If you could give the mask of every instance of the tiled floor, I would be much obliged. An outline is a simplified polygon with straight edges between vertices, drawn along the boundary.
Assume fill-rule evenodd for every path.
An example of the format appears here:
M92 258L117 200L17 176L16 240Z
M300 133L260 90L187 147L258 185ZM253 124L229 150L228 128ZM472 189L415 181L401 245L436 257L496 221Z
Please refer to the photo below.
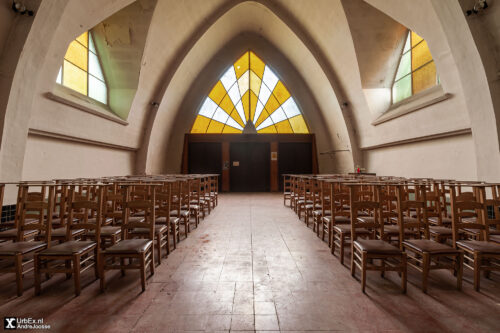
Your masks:
M481 294L472 290L470 272L466 272L463 291L454 290L455 283L450 272L432 272L429 293L424 295L420 289L420 274L410 269L408 295L400 294L398 274L388 274L384 280L376 272L368 275L366 296L361 293L359 281L352 278L348 267L341 266L337 258L331 255L327 244L320 241L289 209L283 206L281 196L276 194L221 194L219 206L157 269L156 274L148 280L147 292L141 293L137 272L130 272L123 278L118 274L109 274L107 291L102 295L91 271L86 273L82 281L86 284L80 297L74 297L71 280L67 282L63 276L57 276L46 282L42 296L33 297L32 277L26 277L25 296L16 298L12 274L0 276L0 317L11 316L41 318L57 332L114 332L223 331L333 331L470 332L500 332L500 275L492 275L491 281L483 278Z

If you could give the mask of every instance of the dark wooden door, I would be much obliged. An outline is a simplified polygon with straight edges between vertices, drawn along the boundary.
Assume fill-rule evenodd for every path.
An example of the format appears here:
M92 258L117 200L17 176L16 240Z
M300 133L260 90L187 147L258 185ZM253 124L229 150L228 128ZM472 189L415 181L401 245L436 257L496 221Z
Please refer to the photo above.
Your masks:
M279 143L278 154L279 183L280 190L283 190L283 174L312 174L312 143L298 143L290 142L288 143Z
M188 150L188 160L189 158L188 167L188 173L209 173L222 174L222 143L204 142L190 142ZM222 177L219 177L219 190L222 185Z
M257 192L270 191L270 148L269 143L249 142L232 142L230 146L230 188L232 192Z

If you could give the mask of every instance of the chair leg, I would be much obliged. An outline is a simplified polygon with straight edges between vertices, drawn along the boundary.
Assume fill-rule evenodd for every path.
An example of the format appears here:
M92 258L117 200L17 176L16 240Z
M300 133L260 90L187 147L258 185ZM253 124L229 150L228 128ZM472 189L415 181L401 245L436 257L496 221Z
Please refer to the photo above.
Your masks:
M151 260L150 265L150 272L151 276L154 275L155 271L155 267L154 262L155 261Z
M355 275L355 266L356 268L355 261L355 257L354 252L355 250L353 246L351 244L351 276L354 277Z
M96 247L94 251L94 271L96 279L100 278L99 277L99 272L100 274L99 267L99 263L100 261L99 250L97 246Z
M331 241L331 254L334 255L335 253L335 234L336 236L335 232L334 232L332 227L330 226L331 233L330 231L331 237L330 235Z
M17 253L15 257L15 262L16 280L17 292L17 296L22 296L23 292L23 274L22 259L22 255L21 253Z
M122 276L125 276L125 269L122 268L125 266L125 258L121 257L120 259L121 273Z
M462 285L463 267L463 253L460 253L460 254L456 256L456 263L457 277L456 275L457 281L457 289L460 290L462 289Z
M105 267L104 269L105 263L105 258L104 254L100 254L99 267L100 265L100 286L101 292L104 292L105 288Z
M74 282L75 288L75 294L76 296L80 295L81 290L80 277L80 255L74 255L72 259L73 263Z
M403 293L406 293L407 289L407 254L404 252L403 252L401 260L402 270L402 274L401 279L402 289Z
M344 264L344 256L345 238L345 234L341 233L340 236L340 250L339 248L340 254L339 253L340 258L340 261L343 266Z
M41 287L41 279L40 264L40 260L37 254L35 254L34 257L34 274L35 282L34 280L35 288L35 295L40 295Z
M158 233L156 237L157 241L157 249L158 263L160 266L161 262L161 235L159 234Z
M480 290L480 273L481 261L482 259L479 253L478 252L474 252L474 289L479 292Z
M145 254L144 252L140 258L140 267L141 281L142 291L144 292L146 288L146 284L145 279L146 281L145 270Z
M367 254L364 250L362 253L362 261L361 278L361 282L362 292L365 293L366 279L366 274L367 258Z
M427 293L428 276L429 272L430 260L430 254L426 252L423 252L422 257L423 261L422 262L422 291L425 293Z

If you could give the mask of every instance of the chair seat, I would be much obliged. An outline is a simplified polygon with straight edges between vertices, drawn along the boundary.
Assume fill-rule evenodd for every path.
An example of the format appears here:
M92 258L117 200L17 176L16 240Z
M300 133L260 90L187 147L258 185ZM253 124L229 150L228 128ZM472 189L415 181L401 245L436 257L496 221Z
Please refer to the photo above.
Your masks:
M400 249L382 240L356 240L353 245L361 251L366 252L372 254L401 254L402 252Z
M189 217L190 213L189 211L185 210L181 210L180 212L180 216L185 217ZM170 216L177 217L179 217L179 214L177 210L173 210L170 212Z
M333 226L333 230L337 233L341 233L345 234L346 233L351 234L351 225L349 224L341 224ZM358 228L356 231L357 234L368 235L373 233L367 229L362 228Z
M500 235L491 235L490 237L490 241L497 243L499 243L500 245Z
M407 240L402 243L407 248L409 248L414 251L422 253L424 252L434 254L455 254L461 251L447 245L430 240L424 239L417 239L415 240Z
M40 255L48 255L52 256L80 254L85 252L91 249L97 245L94 241L68 241L51 247L40 252Z
M323 215L323 211L320 209L321 210L317 210L313 211L313 216L321 217ZM325 216L331 215L331 211L329 210L325 210Z
M166 217L158 217L157 219L156 217L156 221L155 225L166 225L167 221ZM171 216L170 219L170 223L173 224L178 224L180 220L180 218Z
M341 224L350 224L350 222L351 222L349 217L341 216L335 216L335 223L336 225ZM331 222L332 217L330 216L326 216L322 218L324 219L323 220L328 223Z
M430 234L444 236L452 236L452 230L453 229L442 226L429 226L429 230Z
M64 227L61 228L53 229L51 233L51 237L57 238L66 237L66 228ZM83 234L85 231L85 229L72 229L71 232L72 237L77 236ZM45 232L43 230L40 234L40 236L44 236L45 234Z
M470 234L479 236L481 234L483 230L477 229L468 228L464 228L463 230ZM489 230L489 234L492 235L500 235L500 230L490 228Z
M6 243L0 246L0 255L8 255L25 254L34 251L43 249L46 247L46 243L42 242L38 242L32 241L34 242L21 242Z
M443 217L442 220L442 225L447 226L451 226L452 222L451 218L445 217ZM429 223L436 225L439 225L439 218L437 217L429 217L428 219Z
M194 210L198 210L200 209L199 205L195 204L191 204L190 207L190 209Z
M118 235L121 233L121 227L111 226L104 226L103 228L102 226L100 231L101 237L107 237L111 236ZM95 230L91 230L87 233L90 235L95 235Z
M304 207L307 207L305 208L309 210L314 209L320 209L322 208L320 204L315 204L315 205L311 203L312 204L308 204Z
M138 254L146 252L152 245L154 241L147 239L127 239L119 242L103 251L103 253L110 254Z
M130 234L148 235L149 233L149 229L147 228L135 228L129 231ZM154 230L155 234L161 234L167 231L167 226L164 224L155 224L155 228Z
M0 234L0 239L5 238L16 238L17 236L17 229L8 229L10 230L1 231ZM27 236L34 235L39 231L37 230L24 230L23 232L25 237Z
M106 224L106 225L112 223L113 219L110 217L106 217L103 222L102 220L101 223ZM88 221L88 223L92 223L95 224L96 222L96 218L89 218Z
M397 225L385 225L384 228L384 234L387 235L399 235L399 226ZM404 231L405 236L406 235L414 235L418 232L406 229Z
M464 241L457 241L457 246L464 249L474 252L480 252L484 254L500 254L500 244L493 242L480 241L472 240L468 240Z

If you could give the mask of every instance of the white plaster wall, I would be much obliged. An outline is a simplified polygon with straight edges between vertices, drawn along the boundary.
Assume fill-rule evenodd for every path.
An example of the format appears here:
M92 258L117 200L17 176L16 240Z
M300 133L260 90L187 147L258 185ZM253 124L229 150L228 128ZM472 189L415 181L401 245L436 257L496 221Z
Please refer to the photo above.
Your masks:
M47 180L59 178L97 177L119 175L127 175L132 173L135 156L134 152L90 145L81 143L71 142L61 140L30 135L27 141L26 152L23 166L22 179L27 180Z
M370 150L365 153L365 161L368 163L370 172L375 172L379 175L388 175L410 177L430 177L440 179L473 180L476 179L476 171L474 145L471 135L463 135L459 136L439 139Z

